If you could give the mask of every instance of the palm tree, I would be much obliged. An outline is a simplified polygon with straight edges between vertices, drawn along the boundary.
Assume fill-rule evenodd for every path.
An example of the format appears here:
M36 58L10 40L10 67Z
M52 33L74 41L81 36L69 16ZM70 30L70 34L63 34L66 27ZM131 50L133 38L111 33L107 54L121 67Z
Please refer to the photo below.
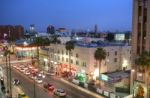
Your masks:
M10 95L11 98L12 96L12 89L11 82L12 78L11 71L10 59L10 55L14 53L9 50L8 49L7 45L5 48L4 46L5 53L4 51L4 55L6 58L6 67L7 71L6 69L7 73L6 72L7 76L7 91L9 91ZM7 58L8 56L8 60Z
M144 73L145 71L145 80L148 82L149 80L148 79L150 71L149 67L150 69L150 52L145 51L135 60L135 64L139 66L139 67L143 67L141 68L145 70ZM148 83L147 84L147 92L148 90ZM147 96L148 98L148 93Z
M94 58L98 61L99 61L99 76L100 78L100 73L101 65L102 59L103 61L106 57L106 53L104 49L102 48L97 48L97 49L94 54ZM99 81L99 87L100 85L100 79ZM98 77L98 79L99 79L99 78Z
M67 42L66 43L65 49L66 47L66 49L69 53L69 70L71 74L71 66L70 62L71 50L73 50L75 45L74 46L74 42L73 41L69 41Z

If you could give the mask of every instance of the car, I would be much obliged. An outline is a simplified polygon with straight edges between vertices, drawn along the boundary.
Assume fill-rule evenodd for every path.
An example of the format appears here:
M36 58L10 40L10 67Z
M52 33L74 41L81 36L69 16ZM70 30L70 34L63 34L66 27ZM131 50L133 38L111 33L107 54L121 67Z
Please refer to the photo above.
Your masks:
M24 73L26 69L22 68L19 70Z
M30 71L28 70L26 70L25 73L26 75L30 75Z
M37 77L35 80L37 83L42 83L44 81L42 79Z
M21 93L17 95L19 96L16 98L28 98L27 95L23 94L25 93Z
M46 74L53 76L57 74L56 73L55 71L50 71Z
M55 89L54 92L54 98L58 98L56 97L61 98L66 98L66 93L64 89Z
M12 65L13 68L17 68L17 65Z
M42 78L45 78L46 77L44 73L39 73L38 76Z
M19 79L14 79L13 82L14 85L19 85L20 83Z
M44 88L50 91L53 91L54 89L54 85L49 83L45 83L43 86Z

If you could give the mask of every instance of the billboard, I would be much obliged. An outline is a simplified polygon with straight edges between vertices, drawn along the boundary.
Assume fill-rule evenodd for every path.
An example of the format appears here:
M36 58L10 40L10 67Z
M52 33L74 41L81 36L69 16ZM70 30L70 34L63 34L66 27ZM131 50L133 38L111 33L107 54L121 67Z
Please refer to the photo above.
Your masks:
M115 40L120 41L121 41L125 40L125 34L115 34Z

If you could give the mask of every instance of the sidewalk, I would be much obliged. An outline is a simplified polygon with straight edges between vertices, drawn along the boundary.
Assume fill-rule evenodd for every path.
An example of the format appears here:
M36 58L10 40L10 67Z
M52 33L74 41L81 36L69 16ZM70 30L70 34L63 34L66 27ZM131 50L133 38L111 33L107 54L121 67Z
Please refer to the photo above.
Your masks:
M65 83L79 90L81 90L81 91L89 94L96 98L106 98L104 97L99 95L88 90L74 84L69 82L69 81L66 80L62 78L60 80Z

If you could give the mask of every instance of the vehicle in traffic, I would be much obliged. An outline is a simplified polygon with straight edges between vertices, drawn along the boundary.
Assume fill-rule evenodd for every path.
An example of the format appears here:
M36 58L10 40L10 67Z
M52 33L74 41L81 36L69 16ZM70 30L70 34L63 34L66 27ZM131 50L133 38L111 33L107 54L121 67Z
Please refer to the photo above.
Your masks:
M19 95L18 93L18 98L28 98L27 95L23 94L25 93L20 93Z
M42 79L37 77L35 80L37 83L42 83L44 81Z
M55 89L54 92L54 98L66 98L66 93L64 89Z
M13 82L14 85L19 85L20 83L19 79L14 79Z
M50 91L53 91L55 89L54 85L49 83L45 83L43 86L44 88Z

